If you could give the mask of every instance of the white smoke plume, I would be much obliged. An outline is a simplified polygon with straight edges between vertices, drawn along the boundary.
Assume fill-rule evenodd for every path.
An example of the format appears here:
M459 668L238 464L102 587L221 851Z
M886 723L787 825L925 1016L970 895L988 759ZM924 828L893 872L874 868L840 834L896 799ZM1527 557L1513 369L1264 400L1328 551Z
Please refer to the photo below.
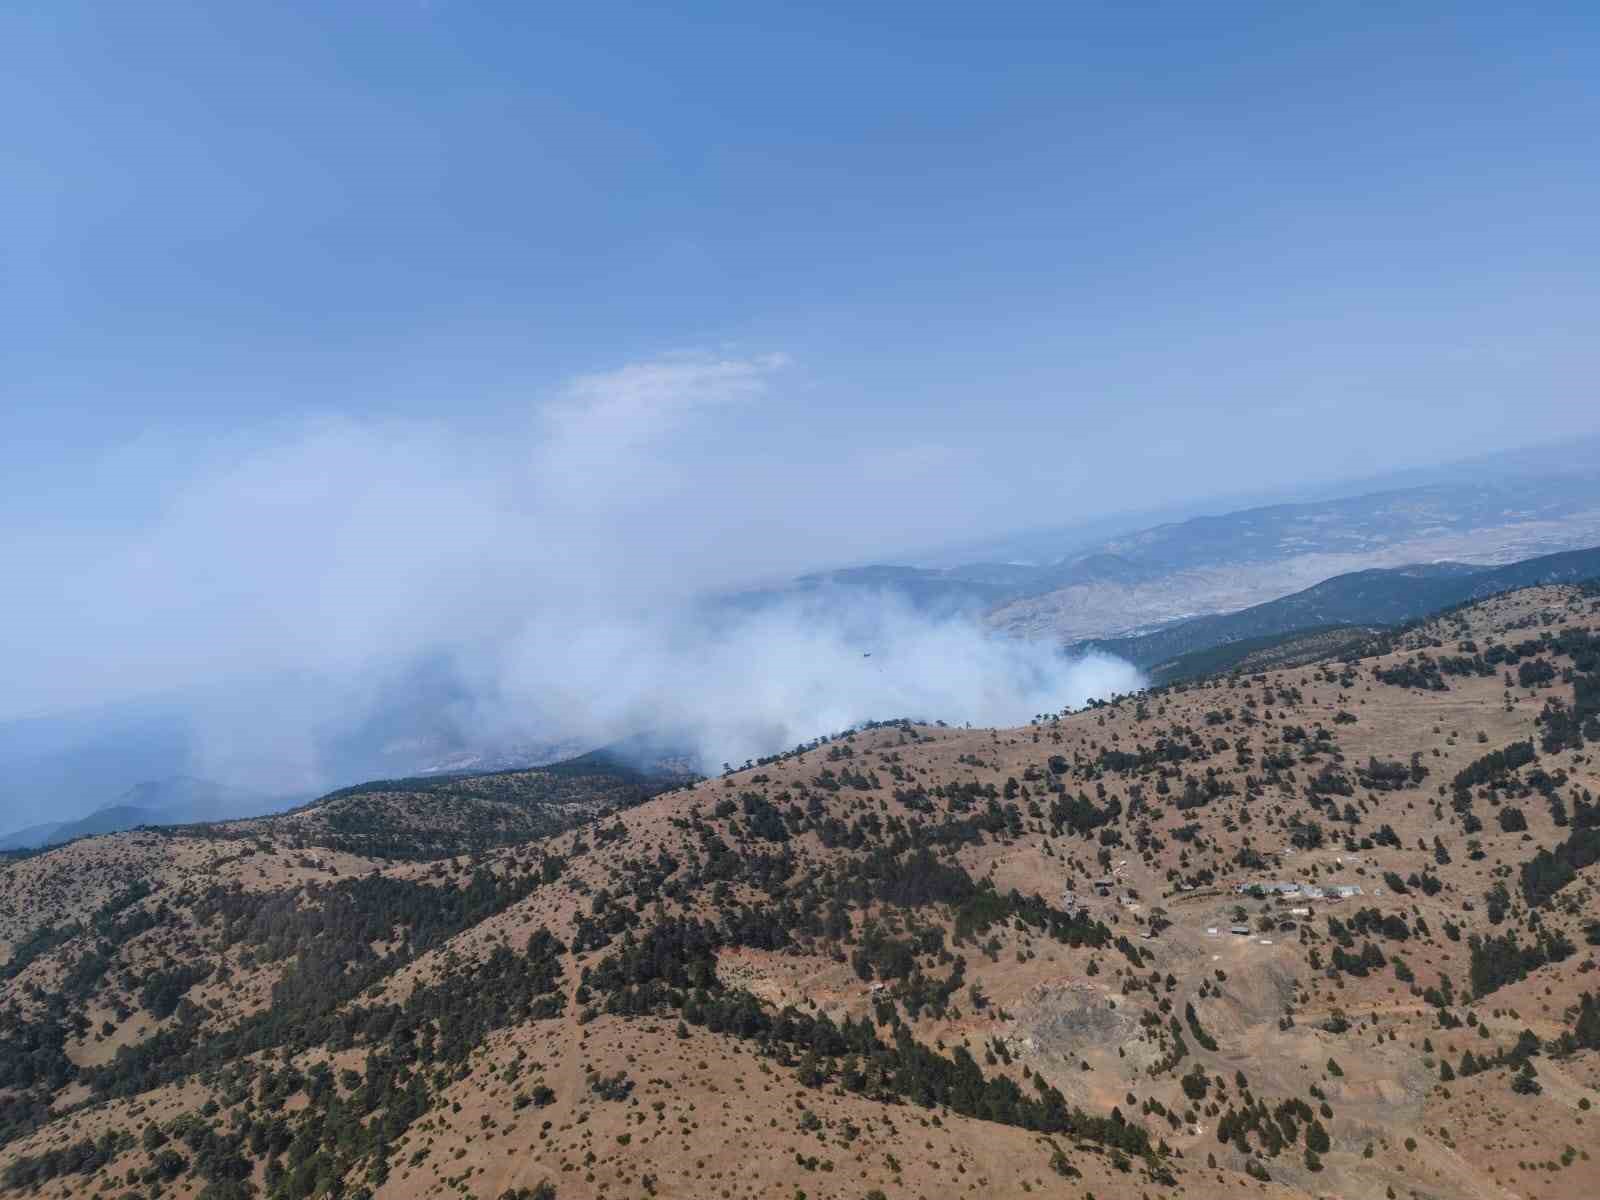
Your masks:
M1070 660L1050 647L991 635L971 620L929 618L889 594L868 593L786 602L714 624L679 613L658 621L584 625L576 630L541 627L524 629L504 661L499 698L514 711L545 714L537 723L556 728L561 713L582 714L591 738L643 729L685 738L698 753L702 770L794 747L800 742L871 720L901 717L983 725L1023 725L1035 716L1142 686L1140 674L1128 663L1102 654Z
M1112 659L1066 662L1053 647L992 638L974 622L930 620L887 598L851 593L747 607L706 604L707 594L880 550L887 536L925 537L938 531L938 512L914 500L936 496L949 460L910 444L888 457L839 447L832 472L793 466L783 426L744 418L772 402L785 359L682 355L581 378L492 432L454 428L448 421L320 419L247 434L188 458L161 442L129 449L101 480L108 516L100 532L13 531L4 550L12 567L0 637L12 692L0 719L160 695L184 710L195 740L193 773L263 789L307 791L343 781L329 747L366 739L399 768L414 768L444 738L453 745L595 745L642 730L687 737L707 766L774 751L865 720L905 716L1004 725L1141 683L1135 670ZM912 511L898 526L852 517L854 513Z

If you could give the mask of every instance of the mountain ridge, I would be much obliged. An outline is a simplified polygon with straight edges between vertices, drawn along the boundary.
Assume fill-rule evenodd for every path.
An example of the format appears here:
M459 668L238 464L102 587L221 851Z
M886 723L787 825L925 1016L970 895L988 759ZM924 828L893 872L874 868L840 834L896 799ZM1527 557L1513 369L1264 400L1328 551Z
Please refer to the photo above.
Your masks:
M976 617L1002 633L1071 642L1120 636L1188 618L1232 612L1287 595L1337 575L1420 562L1456 561L1484 567L1600 543L1600 472L1563 458L1560 472L1528 472L1537 455L1500 474L1437 480L1415 486L1202 514L1118 533L1082 544L1068 539L1061 550L1024 561L996 562L974 544L975 560L934 567L890 562L813 572L782 586L743 594L741 604L758 606L838 590L846 602L851 592L882 593L934 617Z
M158 780L148 780L132 785L109 803L75 820L35 825L0 836L0 850L33 849L86 836L118 832L144 825L180 825L258 815L290 802L191 776L177 775Z
M1455 604L1541 583L1575 582L1600 576L1600 546L1537 557L1498 567L1453 563L1416 564L1395 568L1377 568L1334 577L1297 593L1232 613L1190 619L1135 637L1088 640L1072 647L1076 652L1097 651L1116 655L1152 671L1159 682L1171 678L1161 668L1175 658L1235 642L1280 636L1300 631L1346 625L1371 626L1398 625Z

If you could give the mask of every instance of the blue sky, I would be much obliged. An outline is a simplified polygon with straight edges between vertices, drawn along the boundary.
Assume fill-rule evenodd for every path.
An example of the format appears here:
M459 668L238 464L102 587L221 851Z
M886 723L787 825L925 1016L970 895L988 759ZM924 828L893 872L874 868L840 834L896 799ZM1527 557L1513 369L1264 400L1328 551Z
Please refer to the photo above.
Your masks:
M1142 434L1170 455L1202 424L1246 417L1273 437L1332 407L1455 419L1460 443L1559 431L1589 406L1600 174L1593 6L975 5L385 5L13 5L0 20L11 66L0 89L6 111L4 382L14 456L42 471L150 432L204 437L296 413L428 414L487 421L561 379L691 348L788 354L799 366L794 405L761 417L808 443L819 419L849 421L863 439L906 431L995 454L1007 421L1045 427L1062 462L1084 436ZM1342 436L1312 456L1319 472L1366 464Z
M1598 430L1600 15L1592 5L536 5L446 3L10 5L1 13L0 136L0 544L13 578L0 604L11 687L0 716L278 670L351 673L434 646L445 629L491 643L527 613L486 597L536 595L571 613L944 542L1241 491L1280 489Z

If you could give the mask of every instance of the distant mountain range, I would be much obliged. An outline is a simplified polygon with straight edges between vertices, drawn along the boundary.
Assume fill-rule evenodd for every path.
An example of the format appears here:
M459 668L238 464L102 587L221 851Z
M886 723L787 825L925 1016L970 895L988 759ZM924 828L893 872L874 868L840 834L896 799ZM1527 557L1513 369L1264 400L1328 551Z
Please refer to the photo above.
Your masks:
M1451 481L1307 503L1282 504L1205 516L1129 531L1037 561L1001 561L985 558L956 566L875 564L807 574L786 587L747 594L745 603L866 591L889 594L925 614L976 616L1005 634L1073 642L1146 632L1185 618L1238 611L1353 571L1440 562L1443 575L1468 566L1493 566L1600 543L1600 468Z
M172 825L224 820L259 815L289 806L290 802L184 775L140 783L121 794L111 803L73 821L32 825L0 837L0 850L31 849L68 842L76 838L122 831L146 825Z
M813 593L832 587L892 592L921 612L943 615L978 614L1005 603L1074 586L1095 583L1130 585L1152 581L1164 573L1162 568L1113 553L1099 551L1043 564L981 562L946 568L887 565L874 565L807 574L796 579L787 592Z
M1187 674L1185 659L1214 648L1237 644L1242 652L1278 635L1348 626L1390 626L1413 620L1447 607L1528 586L1600 579L1600 547L1535 557L1496 568L1457 563L1440 563L1360 571L1338 576L1291 595L1232 613L1186 620L1155 632L1129 637L1078 642L1074 650L1098 650L1122 657L1149 671L1158 683ZM1208 671L1226 666L1224 659L1211 654L1203 660Z

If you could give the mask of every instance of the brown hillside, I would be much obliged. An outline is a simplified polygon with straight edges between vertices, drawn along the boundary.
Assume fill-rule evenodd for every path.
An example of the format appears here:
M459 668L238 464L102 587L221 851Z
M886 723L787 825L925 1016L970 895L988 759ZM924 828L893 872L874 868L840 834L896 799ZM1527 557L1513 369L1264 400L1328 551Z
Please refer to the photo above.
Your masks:
M479 1196L644 1197L1253 1196L1590 1197L1600 1193L1592 1137L1600 1091L1600 977L1594 974L1600 773L1595 757L1600 601L1580 588L1542 588L1507 595L1366 645L1365 655L1178 685L1005 731L888 723L653 798L612 776L488 777L451 792L361 789L294 814L219 828L89 839L2 868L10 963L0 970L0 1181L9 1192L69 1196ZM563 831L510 840L528 822Z

